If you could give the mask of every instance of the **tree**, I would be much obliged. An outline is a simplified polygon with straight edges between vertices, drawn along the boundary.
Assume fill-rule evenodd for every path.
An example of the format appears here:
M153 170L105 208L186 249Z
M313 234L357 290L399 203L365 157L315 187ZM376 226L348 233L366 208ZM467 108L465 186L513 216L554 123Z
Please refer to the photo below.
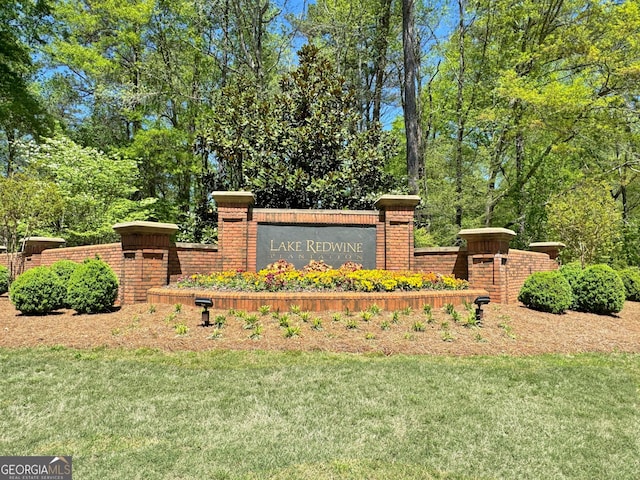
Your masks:
M547 212L550 234L556 238L560 238L566 245L563 255L568 261L579 259L583 267L588 264L610 260L620 238L622 218L621 213L611 195L611 187L604 182L598 182L587 180L568 192L555 196L547 206Z
M50 182L56 186L62 203L57 216L50 219L45 232L63 236L69 245L96 244L114 241L118 238L112 228L115 223L130 220L139 219L146 220L150 213L154 200L133 201L132 199L137 190L135 186L138 174L136 162L116 155L109 155L89 147L82 147L66 137L59 135L40 144L32 142L22 145L20 149L31 177Z
M384 171L385 162L393 153L394 145L390 136L378 128L362 132L358 130L359 114L353 102L353 94L346 86L344 78L337 75L332 64L315 46L305 46L299 52L300 66L292 72L281 77L279 93L269 98L262 98L245 83L225 89L218 112L212 119L199 144L204 153L213 155L217 163L217 186L222 189L250 189L256 194L257 204L263 207L316 208L369 208L375 195L393 189L394 181Z
M394 60L399 59L401 54L400 45L397 39L401 29L401 14L398 3L391 0L346 0L332 1L320 0L308 5L306 17L297 24L309 43L320 45L332 56L338 72L354 90L356 104L361 117L361 128L366 129L382 121L383 106L391 104L398 97L391 82L392 73L396 67Z
M423 141L420 120L419 94L418 89L418 71L420 67L418 48L419 44L415 24L416 0L402 0L402 9L403 26L402 31L404 59L403 102L404 119L406 140L407 169L408 173L409 192L413 194L419 193L419 181L422 174L423 150Z
M48 132L50 127L50 118L40 104L38 96L31 87L30 78L34 71L31 55L30 44L37 35L37 22L47 14L47 7L45 1L0 1L0 157L4 164L3 173L9 177L17 168L15 155L14 142L24 135L37 136Z
M38 180L19 174L15 174L9 177L0 177L0 239L5 245L7 249L7 258L11 281L17 273L19 267L15 253L20 251L22 247L20 240L29 237L37 228L48 225L56 219L62 209L62 199L56 186L50 182Z

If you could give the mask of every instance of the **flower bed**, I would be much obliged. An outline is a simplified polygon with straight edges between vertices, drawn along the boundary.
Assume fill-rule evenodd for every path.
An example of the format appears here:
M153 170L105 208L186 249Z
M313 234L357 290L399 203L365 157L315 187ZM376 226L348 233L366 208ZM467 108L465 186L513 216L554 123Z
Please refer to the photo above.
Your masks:
M258 272L216 272L209 274L197 274L181 279L177 283L177 288L186 288L209 289L221 291L258 292L308 292L321 291L344 292L382 292L436 290L463 290L469 287L467 280L457 279L451 275L444 275L433 273L378 270L364 270L358 264L348 263L338 269L334 269L323 262L312 262L302 270L297 270L290 264L281 260Z
M488 294L485 290L470 290L468 282L449 275L430 273L375 270L363 270L358 264L348 263L335 270L322 262L312 262L302 270L295 270L291 264L281 260L256 273L248 272L217 272L206 275L192 275L179 280L176 284L161 288L153 288L146 293L148 303L171 304L193 304L196 297L211 297L217 309L238 309L256 312L261 306L268 305L275 311L287 311L291 305L297 305L304 310L319 311L363 310L374 304L386 310L398 310L406 308L420 309L428 304L438 308L448 303L460 305L466 302L471 303L478 296Z

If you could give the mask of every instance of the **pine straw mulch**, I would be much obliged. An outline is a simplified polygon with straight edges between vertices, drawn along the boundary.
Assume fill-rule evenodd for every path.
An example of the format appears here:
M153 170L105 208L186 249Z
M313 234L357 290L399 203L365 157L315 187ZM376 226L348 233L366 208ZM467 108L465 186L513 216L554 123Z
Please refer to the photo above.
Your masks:
M527 355L551 353L571 354L585 352L640 352L640 303L628 302L619 314L608 316L571 312L561 315L553 315L530 310L519 304L511 305L490 304L484 307L483 327L467 327L457 322L441 308L433 312L433 321L429 322L423 311L399 312L395 323L392 312L383 311L366 321L360 312L339 312L340 318L334 319L336 312L310 313L307 321L300 316L287 311L292 326L299 327L299 335L288 338L273 313L248 312L257 316L261 331L257 337L254 330L247 329L244 312L210 311L211 322L218 316L224 316L227 324L221 329L201 326L201 310L195 306L153 305L145 304L127 305L105 314L81 315L65 310L44 316L28 316L16 311L6 295L0 296L0 348L12 348L46 346L63 346L81 349L105 347L130 349L147 348L165 351L242 350L278 350L347 352L354 353L459 355ZM423 323L424 331L414 331L415 322ZM320 319L320 329L312 328L314 319ZM456 307L463 318L468 314L463 307ZM182 336L176 332L181 328L188 330Z

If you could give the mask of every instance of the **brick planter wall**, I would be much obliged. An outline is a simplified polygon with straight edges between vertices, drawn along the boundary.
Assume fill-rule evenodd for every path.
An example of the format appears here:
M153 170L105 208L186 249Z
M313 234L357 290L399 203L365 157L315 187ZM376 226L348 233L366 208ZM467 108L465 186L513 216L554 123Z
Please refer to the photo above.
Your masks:
M257 311L262 305L269 305L272 311L288 312L291 305L298 305L303 311L344 311L348 309L353 312L363 311L375 304L385 311L401 310L407 307L420 311L426 303L438 309L449 303L457 306L467 302L472 302L478 296L488 294L485 290L480 289L453 291L380 292L361 293L357 292L288 292L284 293L274 292L219 292L191 289L163 288L153 288L148 291L148 302L154 304L173 304L193 305L196 297L212 298L213 308L227 310L231 308L248 311Z

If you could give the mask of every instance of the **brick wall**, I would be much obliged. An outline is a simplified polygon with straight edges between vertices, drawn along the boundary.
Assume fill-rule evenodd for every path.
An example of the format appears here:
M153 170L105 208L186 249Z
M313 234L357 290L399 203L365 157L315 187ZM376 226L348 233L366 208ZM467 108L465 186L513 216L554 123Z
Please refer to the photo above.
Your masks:
M517 303L517 297L522 286L528 276L532 273L539 271L555 270L559 266L557 262L550 258L548 254L542 253L511 249L508 255L506 283L506 303Z
M177 243L169 249L169 279L170 283L175 283L181 277L199 273L208 273L222 270L222 259L219 254L217 245L190 244L184 243Z
M257 262L257 232L259 224L357 225L373 225L376 230L376 266L381 269L426 271L453 275L469 281L471 288L488 292L494 303L514 303L525 279L533 272L557 268L556 257L563 244L551 242L532 244L533 252L510 249L509 244L515 233L508 229L494 228L462 230L459 235L468 242L466 248L451 247L413 249L413 210L416 201L415 197L397 196L383 196L376 204L378 210L356 211L251 209L253 196L247 192L222 192L222 199L219 203L219 246L173 243L170 238L178 229L176 225L151 222L131 222L113 226L121 236L121 243L65 248L50 248L64 240L41 238L35 239L23 256L25 269L40 265L49 265L60 259L79 261L98 256L110 265L120 280L120 303L147 302L149 289L176 282L180 276L226 270L244 270L255 271ZM0 255L0 264L6 264L6 255ZM327 306L333 301L329 295Z
M466 249L458 247L427 247L425 248L416 248L414 254L414 266L415 270L420 271L434 272L444 274L451 274L458 278L468 280L468 270L466 254Z

